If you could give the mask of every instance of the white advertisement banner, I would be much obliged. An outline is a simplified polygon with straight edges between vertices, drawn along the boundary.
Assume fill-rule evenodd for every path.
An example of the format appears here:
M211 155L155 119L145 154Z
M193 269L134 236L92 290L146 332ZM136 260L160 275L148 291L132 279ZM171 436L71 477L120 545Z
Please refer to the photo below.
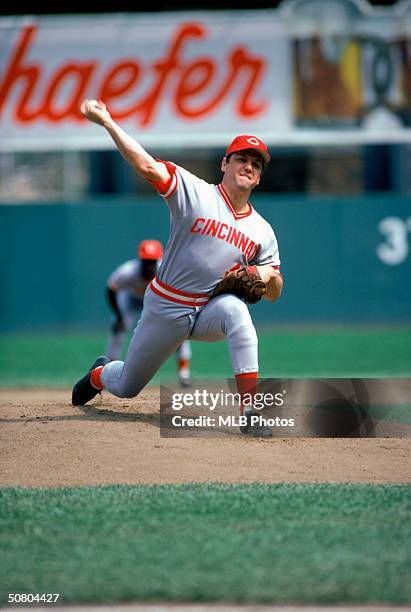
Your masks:
M284 26L273 18L273 11L235 13L172 13L157 15L104 15L65 17L13 18L0 22L1 79L0 84L0 127L2 148L58 147L87 148L107 147L107 136L104 131L83 119L79 113L80 101L86 97L104 100L115 120L146 144L175 145L181 144L210 145L224 144L239 132L249 133L286 132L291 129L290 86L290 51Z
M104 131L81 117L79 107L84 97L101 99L106 103L114 119L146 146L224 146L237 133L256 133L271 145L328 144L335 145L380 142L411 142L411 1L403 0L393 7L375 8L363 0L286 0L278 9L253 11L22 17L0 18L0 151L108 148L111 144Z

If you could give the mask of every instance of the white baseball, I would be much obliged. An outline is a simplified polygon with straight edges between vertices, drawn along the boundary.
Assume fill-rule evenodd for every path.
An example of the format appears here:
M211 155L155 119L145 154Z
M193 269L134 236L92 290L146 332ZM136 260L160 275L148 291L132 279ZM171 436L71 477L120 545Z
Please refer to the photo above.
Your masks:
M87 112L90 112L94 110L99 108L98 102L95 100L90 100L87 104L87 108L86 106Z

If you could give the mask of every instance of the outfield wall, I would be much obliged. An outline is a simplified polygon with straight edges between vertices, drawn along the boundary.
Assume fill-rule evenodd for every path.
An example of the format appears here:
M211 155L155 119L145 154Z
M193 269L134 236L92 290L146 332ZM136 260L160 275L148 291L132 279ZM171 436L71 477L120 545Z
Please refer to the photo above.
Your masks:
M411 322L411 198L377 196L358 198L316 198L261 195L255 194L253 201L257 209L274 227L279 243L285 285L283 295L277 304L263 303L251 308L257 323L283 323L305 322L348 323ZM51 329L98 328L107 324L109 313L105 300L104 289L107 277L119 263L134 256L136 246L140 240L149 237L167 241L169 217L164 204L159 197L90 201L73 204L21 205L0 205L0 249L2 298L0 302L0 330L5 331Z

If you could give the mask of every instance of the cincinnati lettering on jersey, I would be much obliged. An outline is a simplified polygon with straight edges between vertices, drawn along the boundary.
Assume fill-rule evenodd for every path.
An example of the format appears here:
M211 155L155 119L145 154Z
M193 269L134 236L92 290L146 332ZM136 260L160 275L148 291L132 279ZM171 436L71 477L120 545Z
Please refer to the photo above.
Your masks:
M252 239L248 237L239 230L220 221L210 218L196 218L191 229L191 233L212 236L218 239L223 240L239 249L244 255L248 261L253 259L257 252L259 245L255 243Z

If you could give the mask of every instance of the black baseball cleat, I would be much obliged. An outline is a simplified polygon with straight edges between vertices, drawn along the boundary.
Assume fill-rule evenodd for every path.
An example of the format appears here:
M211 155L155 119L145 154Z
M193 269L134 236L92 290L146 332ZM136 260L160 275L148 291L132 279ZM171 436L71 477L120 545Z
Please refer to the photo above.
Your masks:
M261 413L254 409L251 407L245 410L244 414L247 418L247 426L241 426L240 430L242 434L252 437L262 437L264 438L273 437L273 432L272 428L264 424L264 420L261 416ZM257 416L259 420L251 419L252 416Z
M99 356L94 362L86 375L77 381L73 388L72 395L72 404L75 406L83 406L101 392L101 391L92 386L90 379L90 372L97 367L106 365L110 360L105 356Z

